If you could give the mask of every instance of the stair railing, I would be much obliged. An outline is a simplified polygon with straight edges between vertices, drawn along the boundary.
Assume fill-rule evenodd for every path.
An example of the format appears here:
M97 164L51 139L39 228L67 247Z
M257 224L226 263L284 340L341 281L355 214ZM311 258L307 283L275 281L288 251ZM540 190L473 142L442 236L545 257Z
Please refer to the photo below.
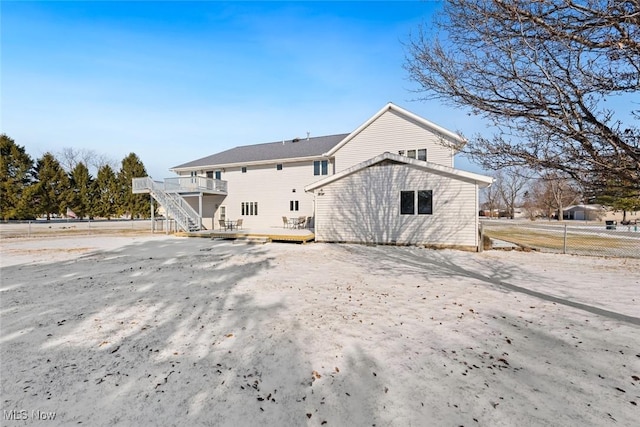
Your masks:
M164 190L164 184L160 182L156 182L148 178L146 184L154 198L164 207L167 212L167 214L174 218L179 226L186 232L200 230L200 220L195 221L177 200ZM197 213L194 217L198 218Z

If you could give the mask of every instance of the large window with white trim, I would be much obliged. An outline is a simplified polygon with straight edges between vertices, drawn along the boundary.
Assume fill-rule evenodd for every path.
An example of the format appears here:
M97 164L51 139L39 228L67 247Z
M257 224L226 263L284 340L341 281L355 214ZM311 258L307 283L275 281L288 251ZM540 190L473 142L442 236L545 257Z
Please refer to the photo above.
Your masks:
M328 160L324 160L320 161L314 161L314 176L323 175L328 175Z
M414 191L400 191L400 215L433 215L433 190L422 190Z
M406 154L407 157L419 160L426 161L427 159L427 149L425 148L422 148L418 149L410 149L406 150ZM404 155L405 151L405 150L400 150L397 152L401 155Z
M418 215L433 215L433 197L432 190L417 190L417 211Z
M258 215L258 203L256 202L242 202L241 205L241 215L244 216L254 216Z

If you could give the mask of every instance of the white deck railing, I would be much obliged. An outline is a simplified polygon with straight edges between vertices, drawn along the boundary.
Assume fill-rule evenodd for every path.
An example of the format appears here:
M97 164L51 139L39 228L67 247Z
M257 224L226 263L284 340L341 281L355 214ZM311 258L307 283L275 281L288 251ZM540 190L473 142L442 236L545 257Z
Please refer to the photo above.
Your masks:
M177 177L165 178L164 182L160 181L155 181L148 177L141 178L133 178L132 183L132 189L134 193L139 193L148 192L152 187L167 192L198 192L202 191L221 192L227 193L227 182L225 181L202 177Z
M227 182L210 178L202 177L172 177L170 178L165 178L164 185L165 183L165 191L171 192L200 191L212 191L227 192Z
M155 181L148 177L144 177L140 178L132 178L132 191L134 194L139 193L147 193L151 191L154 187L164 189L164 183L160 181Z

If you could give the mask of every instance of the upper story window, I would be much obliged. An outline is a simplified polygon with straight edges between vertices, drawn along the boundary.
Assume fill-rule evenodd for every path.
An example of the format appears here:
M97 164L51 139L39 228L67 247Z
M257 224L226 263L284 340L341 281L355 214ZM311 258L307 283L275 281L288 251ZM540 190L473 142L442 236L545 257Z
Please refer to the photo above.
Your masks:
M328 160L323 160L321 161L314 161L314 174L315 176L322 175L328 175Z
M278 171L283 169L283 165L281 164L276 164L276 170L278 170Z
M426 161L427 159L427 151L426 147L421 149L414 149L406 150L406 154L407 157L419 160ZM399 155L404 155L405 151L405 150L399 150Z
M221 171L217 170L219 171L208 171L206 172L207 176L207 178L212 179L221 180Z

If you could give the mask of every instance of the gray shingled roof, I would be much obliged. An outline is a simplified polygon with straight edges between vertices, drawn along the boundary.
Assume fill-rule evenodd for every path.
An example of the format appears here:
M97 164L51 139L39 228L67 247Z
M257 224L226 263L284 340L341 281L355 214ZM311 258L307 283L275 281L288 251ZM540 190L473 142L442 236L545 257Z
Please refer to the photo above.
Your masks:
M327 152L345 138L348 134L334 135L299 139L296 143L291 140L275 142L243 146L236 147L222 152L205 157L173 167L175 169L221 165L273 160L284 160L292 158L298 158L319 156Z

